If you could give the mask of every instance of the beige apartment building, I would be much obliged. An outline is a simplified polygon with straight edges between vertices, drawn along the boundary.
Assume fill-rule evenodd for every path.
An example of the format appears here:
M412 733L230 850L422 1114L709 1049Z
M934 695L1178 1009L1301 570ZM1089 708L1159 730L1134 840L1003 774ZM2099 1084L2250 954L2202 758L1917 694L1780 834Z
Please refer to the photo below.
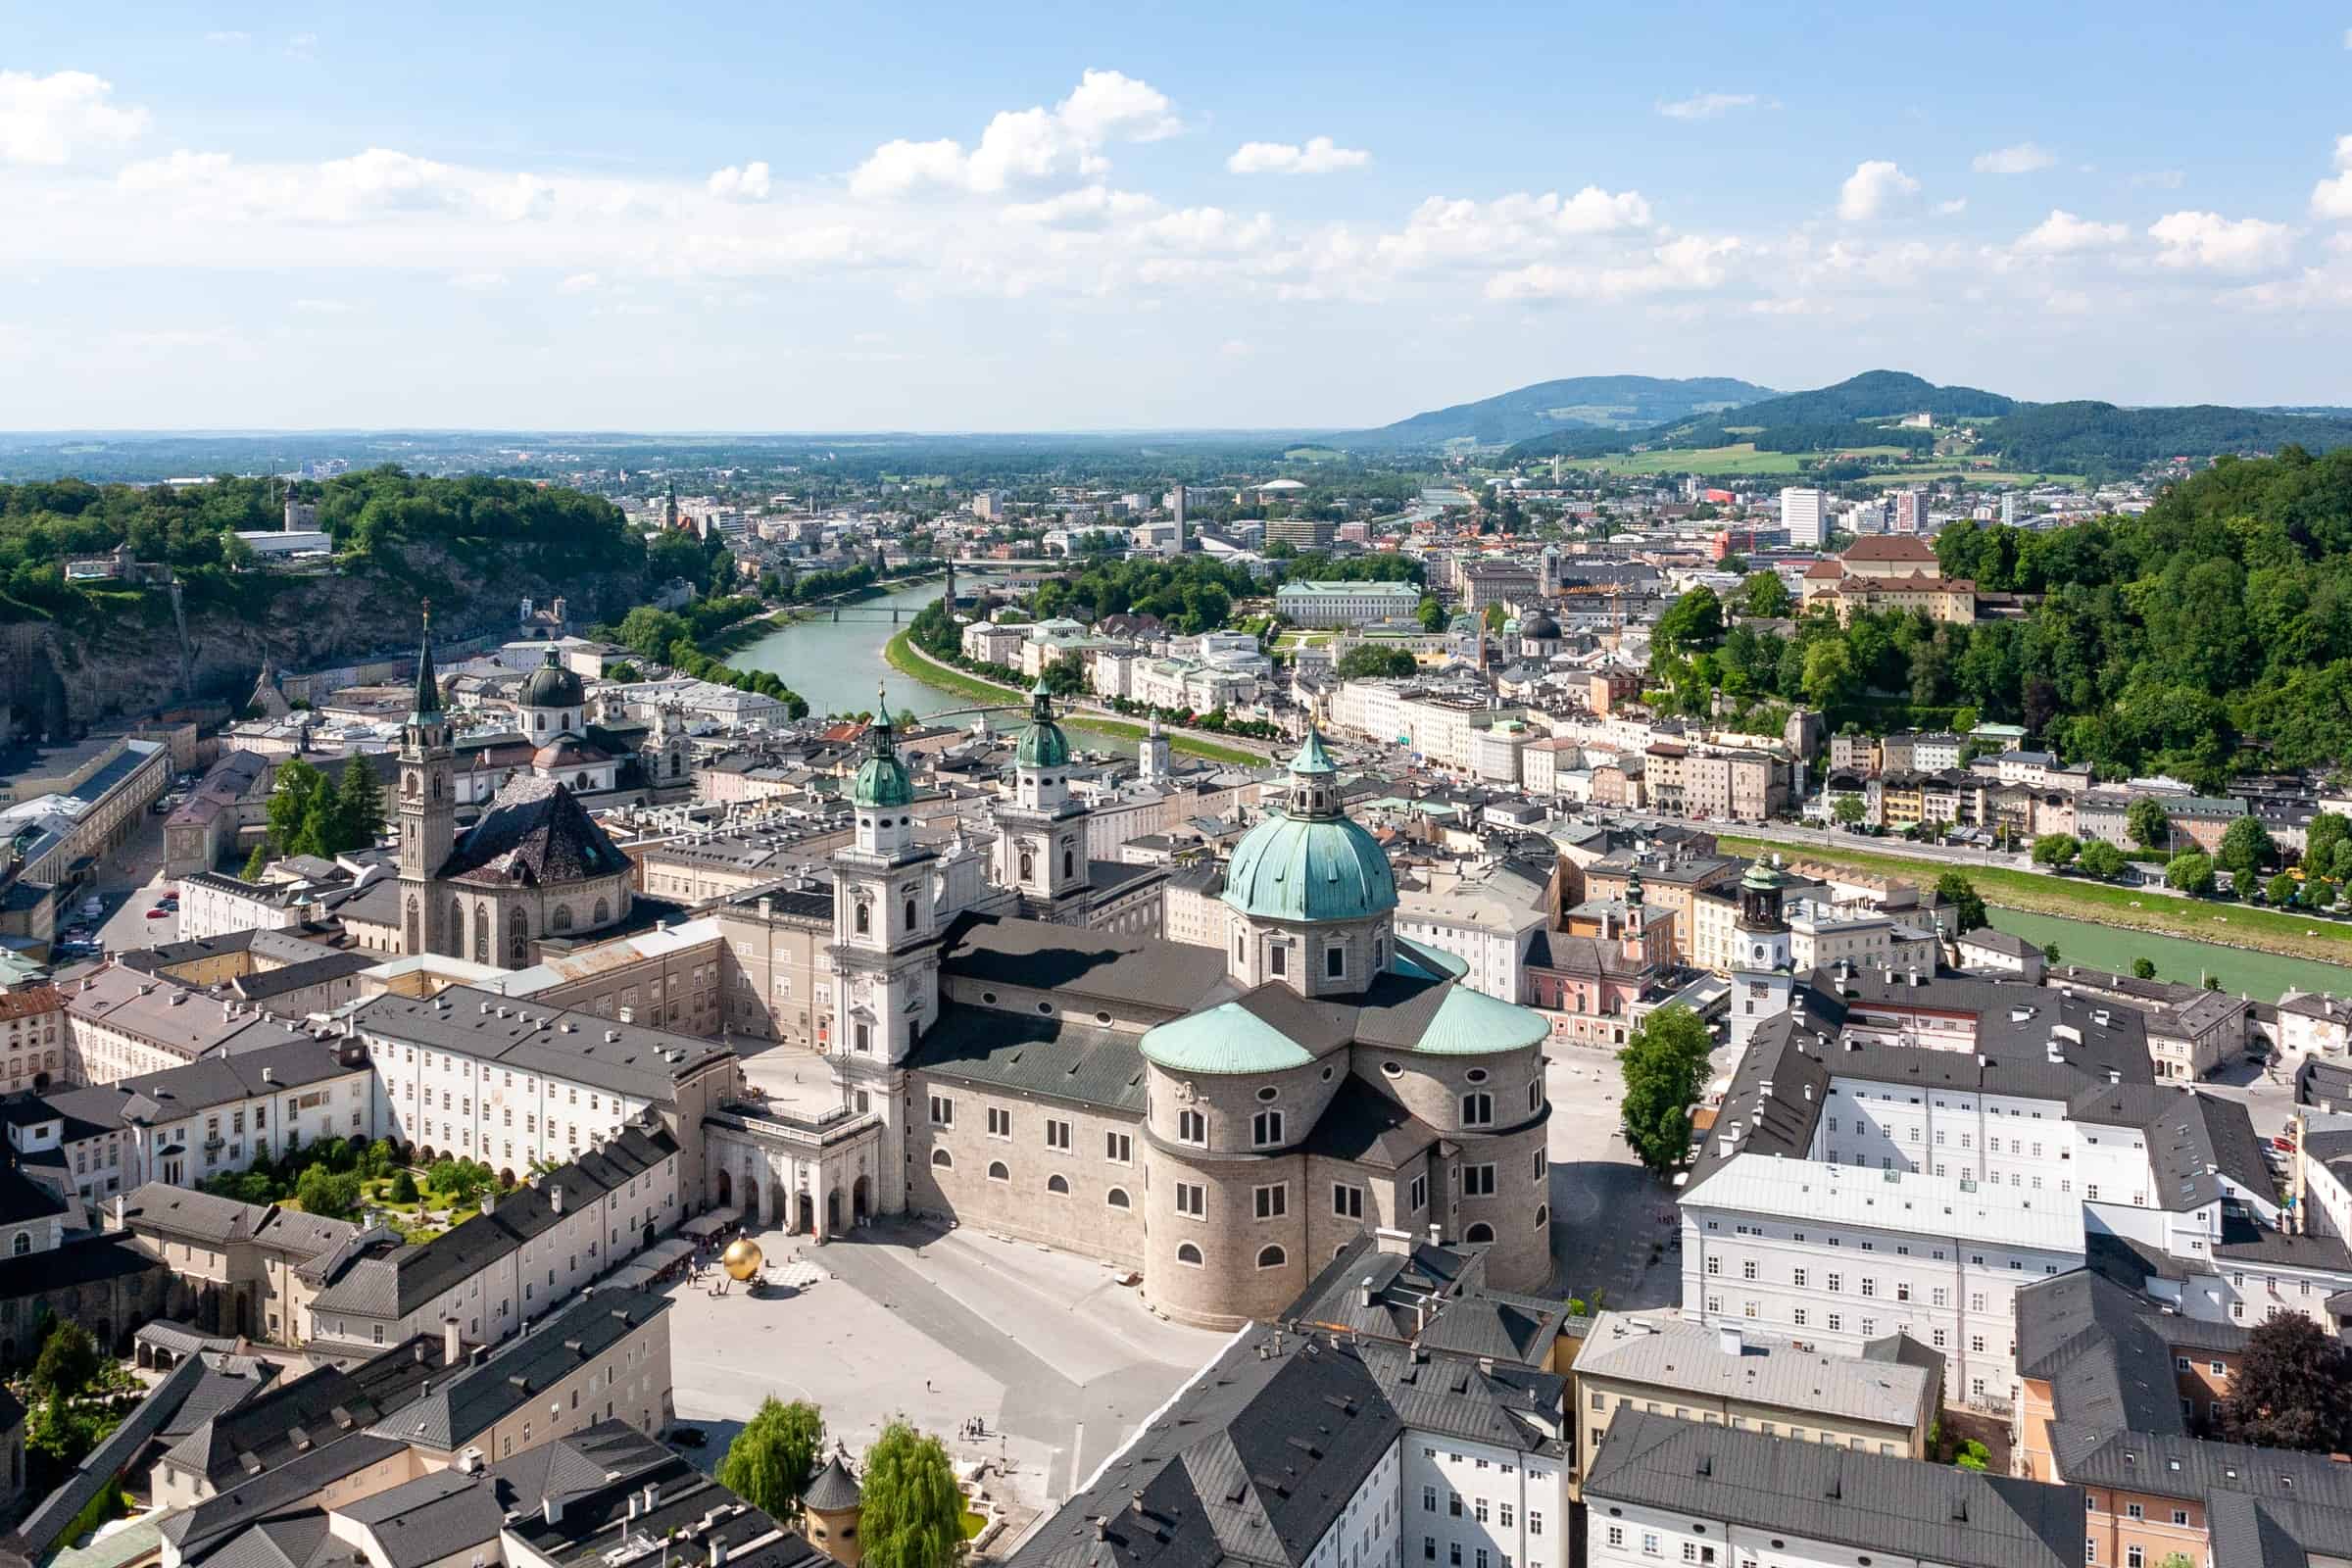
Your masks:
M1604 1311L1595 1318L1572 1370L1577 1461L1573 1479L1581 1484L1609 1426L1620 1413L1635 1410L1876 1454L1924 1459L1940 1401L1943 1357L1900 1334L1871 1343L1859 1356L1826 1353L1785 1339L1698 1323L1670 1308L1641 1312Z
M183 1317L206 1334L243 1337L296 1348L306 1343L310 1303L317 1294L316 1261L357 1237L359 1226L280 1207L256 1205L160 1182L151 1182L119 1197L104 1209L106 1229L128 1233L137 1249L165 1263L180 1281Z

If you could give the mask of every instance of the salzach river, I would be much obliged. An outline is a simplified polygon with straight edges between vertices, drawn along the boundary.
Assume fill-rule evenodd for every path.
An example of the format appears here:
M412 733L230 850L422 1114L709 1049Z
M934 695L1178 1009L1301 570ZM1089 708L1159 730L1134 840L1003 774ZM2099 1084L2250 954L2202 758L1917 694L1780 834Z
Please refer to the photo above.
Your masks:
M971 699L931 689L891 669L884 657L885 644L906 623L872 614L846 614L839 622L824 616L786 624L726 657L726 662L739 669L772 671L808 702L811 714L861 712L873 709L878 684L893 713L908 710L925 717L947 710L951 716L943 720L969 727ZM938 598L943 585L933 580L858 603L858 609L898 607L908 616ZM1085 748L1134 754L1134 740L1068 726L1075 741ZM990 715L999 727L1017 722L1017 715L1008 711Z

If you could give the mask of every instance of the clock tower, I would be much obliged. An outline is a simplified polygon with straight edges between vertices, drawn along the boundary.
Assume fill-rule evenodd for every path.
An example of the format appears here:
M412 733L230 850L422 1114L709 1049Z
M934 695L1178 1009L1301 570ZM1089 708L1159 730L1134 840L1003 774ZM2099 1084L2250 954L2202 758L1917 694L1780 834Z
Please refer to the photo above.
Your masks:
M399 805L402 953L409 956L451 952L457 939L448 928L447 911L438 907L433 884L454 847L455 790L452 727L444 710L430 647L427 603L412 710L404 725L399 755Z

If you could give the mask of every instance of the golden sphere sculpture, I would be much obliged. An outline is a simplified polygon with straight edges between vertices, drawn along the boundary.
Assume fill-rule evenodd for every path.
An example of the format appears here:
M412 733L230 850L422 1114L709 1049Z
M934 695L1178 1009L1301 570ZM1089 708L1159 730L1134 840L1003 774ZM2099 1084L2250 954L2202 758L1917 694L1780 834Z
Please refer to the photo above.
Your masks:
M721 1265L731 1277L740 1282L749 1280L760 1270L764 1256L759 1246L747 1238L739 1238L728 1245L721 1254Z

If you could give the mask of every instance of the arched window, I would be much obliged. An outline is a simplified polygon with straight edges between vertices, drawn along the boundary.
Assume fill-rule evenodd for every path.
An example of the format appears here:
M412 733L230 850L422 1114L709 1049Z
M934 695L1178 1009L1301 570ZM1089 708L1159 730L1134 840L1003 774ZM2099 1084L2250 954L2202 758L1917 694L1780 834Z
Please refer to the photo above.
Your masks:
M1180 1245L1175 1257L1179 1263L1195 1267L1201 1266L1203 1259L1200 1249L1194 1244L1188 1242Z
M1065 847L1062 856L1062 873L1065 878L1074 878L1074 852Z
M518 906L511 911L509 917L509 932L510 967L520 968L525 966L528 949L528 935L526 915Z
M1284 1249L1279 1246L1270 1245L1261 1249L1257 1254L1256 1265L1259 1269L1277 1268L1283 1266L1287 1260Z
M1034 879L1034 855L1024 850L1019 857L1019 880L1028 881Z
M420 929L421 913L419 901L412 896L407 906L405 952L413 956L421 955L422 950Z
M575 775L575 789L585 791L590 787L590 777L584 770Z
M1122 1188L1112 1187L1106 1195L1106 1206L1124 1209L1132 1207L1129 1194Z
M942 1148L932 1151L930 1163L936 1168L952 1169L954 1165L953 1155L949 1150Z
M30 1252L31 1247L29 1233L20 1232L14 1239L12 1246L13 1255L24 1255Z
M1468 1227L1464 1237L1465 1244L1493 1243L1494 1233L1491 1225L1480 1221Z
M861 935L869 934L870 928L870 908L864 904L860 903L855 906L854 924L855 934Z
M551 919L551 929L558 932L565 932L572 928L572 915L567 904L559 904Z
M992 1161L987 1170L988 1178L993 1181L1009 1181L1009 1173L1007 1165L1002 1161Z
M1547 1230L1549 1222L1548 1204L1541 1204L1536 1212L1535 1221L1535 1228L1541 1232Z
M487 964L491 961L490 944L494 928L488 905L482 904L476 906L474 925L473 957L476 962Z
M904 909L904 925L910 931L917 925L917 904L911 899L905 901Z
M1057 1196L1068 1196L1070 1189L1066 1178L1057 1173L1049 1177L1046 1187L1048 1194Z
M534 728L539 731L544 731L547 726L546 714L542 713L534 713Z
M601 927L611 919L609 901L600 898L595 906L594 918L595 924Z
M448 928L445 934L446 947L444 951L454 956L463 955L465 951L463 940L463 908L460 903L453 899L449 911Z

